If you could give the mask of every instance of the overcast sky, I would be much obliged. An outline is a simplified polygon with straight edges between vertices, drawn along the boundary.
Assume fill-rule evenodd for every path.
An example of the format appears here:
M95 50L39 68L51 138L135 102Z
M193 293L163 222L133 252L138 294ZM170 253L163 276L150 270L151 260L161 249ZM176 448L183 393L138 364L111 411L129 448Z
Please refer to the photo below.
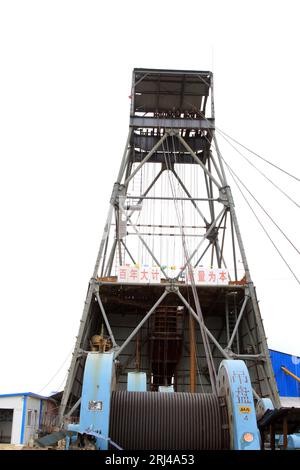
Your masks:
M217 126L246 145L299 177L300 167L298 143L300 98L299 33L298 1L209 1L195 0L133 1L1 0L0 5L0 178L1 214L0 273L0 354L0 393L26 391L48 393L62 387L77 333L89 279L93 269L113 183L116 177L128 130L131 72L136 67L212 70L215 75L215 101ZM299 356L299 286L257 224L232 182L232 188L252 276L256 286L269 346ZM286 199L250 167L220 136L219 144L224 156L299 248L299 208ZM299 183L252 158L256 164L300 204ZM299 256L268 224L268 230L299 277Z

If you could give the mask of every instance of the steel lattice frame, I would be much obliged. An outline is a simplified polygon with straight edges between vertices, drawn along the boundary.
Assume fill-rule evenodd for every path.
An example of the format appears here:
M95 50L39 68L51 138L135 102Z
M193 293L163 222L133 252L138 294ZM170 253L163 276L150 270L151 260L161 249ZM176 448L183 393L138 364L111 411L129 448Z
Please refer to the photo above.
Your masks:
M93 274L90 281L82 317L60 410L61 417L72 414L80 402L80 390L87 340L95 331L95 316L100 316L115 350L115 359L119 359L130 343L160 305L170 296L187 309L199 325L200 341L208 347L205 353L207 364L209 354L217 367L219 361L214 357L245 359L250 370L255 396L270 396L277 407L279 399L269 355L264 329L240 231L231 190L228 184L214 130L214 111L213 76L211 72L134 69L133 73L129 132L117 180L113 188L107 217ZM125 258L133 263L138 262L136 245L130 248L127 241L129 228L146 254L161 270L165 281L154 291L158 293L154 301L144 312L120 345L111 322L112 314L109 310L109 289L116 289L117 283L110 280L114 264L125 265ZM194 228L194 243L192 249L185 251L185 263L172 278L155 250L155 242L148 243L151 234L154 239L159 238L153 223L144 224L151 232L148 238L141 231L134 212L152 199L157 204L168 203L189 204L203 225L204 234ZM208 309L204 309L204 316L198 316L203 294L200 286L194 287L194 301L190 299L181 280L182 271L198 265L205 257L215 262L219 268L232 266L232 284L210 294L210 298L221 296L223 304L218 314L223 315L223 326L219 327L218 334L214 334L207 325ZM204 179L205 198L192 194L176 167L191 168L197 179L201 172ZM153 195L154 189L164 174L171 174L181 193ZM130 186L143 170L153 164L159 169L148 178L146 187L132 195ZM186 229L178 223L170 235L182 241L183 249L187 238ZM238 282L239 267L236 261L241 257L244 275L244 282ZM231 309L232 297L239 299L236 306ZM228 321L234 311L234 323ZM132 285L132 289L141 287ZM214 390L212 382L210 390Z

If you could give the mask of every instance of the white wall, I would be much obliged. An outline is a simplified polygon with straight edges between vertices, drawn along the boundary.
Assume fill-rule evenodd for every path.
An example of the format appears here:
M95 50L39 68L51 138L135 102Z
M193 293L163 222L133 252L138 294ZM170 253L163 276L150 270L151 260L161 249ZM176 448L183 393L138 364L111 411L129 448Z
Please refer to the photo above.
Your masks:
M10 409L14 409L12 429L11 442L13 444L20 444L21 430L22 421L23 401L23 396L17 396L15 397L0 397L0 408Z

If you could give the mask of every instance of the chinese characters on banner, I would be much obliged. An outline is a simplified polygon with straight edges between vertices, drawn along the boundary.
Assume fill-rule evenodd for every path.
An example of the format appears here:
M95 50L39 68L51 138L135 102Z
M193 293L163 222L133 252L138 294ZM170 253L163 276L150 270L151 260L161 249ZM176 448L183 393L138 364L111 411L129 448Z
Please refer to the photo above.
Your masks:
M159 284L162 276L161 271L159 267L147 267L143 266L139 268L138 267L124 266L120 266L118 270L118 282L123 283L144 283Z
M222 284L225 285L229 283L228 269L219 268L215 268L211 269L201 267L193 269L194 280L196 285L203 284L211 284L218 285ZM190 275L187 269L185 276L185 283L191 283Z
M118 282L123 283L144 283L159 284L164 276L163 275L159 267L155 267L141 266L143 267L129 266L125 265L118 268ZM201 267L193 269L194 280L196 285L202 284L217 285L221 284L226 285L229 281L228 270L226 269L215 268L211 269ZM189 284L191 281L188 271L186 270L184 278L185 282Z

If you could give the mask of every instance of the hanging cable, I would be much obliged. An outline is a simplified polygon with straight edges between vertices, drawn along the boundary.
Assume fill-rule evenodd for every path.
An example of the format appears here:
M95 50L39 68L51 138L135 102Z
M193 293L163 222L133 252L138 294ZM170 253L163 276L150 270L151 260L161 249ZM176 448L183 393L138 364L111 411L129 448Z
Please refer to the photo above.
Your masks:
M299 208L300 208L300 205L284 191L266 175L259 169L245 156L224 136L221 134L220 134L236 152L240 155L254 168L278 190L294 204Z
M237 175L233 170L231 167L231 171L233 172L235 176L240 182L246 190L259 206L262 210L272 222L280 232L286 239L298 254L300 254L300 252L298 249L285 233L270 215L259 202L247 187ZM229 166L225 161L222 155L221 157L226 164L226 165L229 169ZM216 148L215 148L212 143L212 147L216 150Z
M218 132L223 134L231 140L245 149L265 162L279 170L297 181L300 182L300 179L278 166L268 160L257 153L253 151L232 137L219 128L215 127Z
M231 167L232 172L241 184L254 200L258 205L261 209L276 227L289 243L300 256L300 252L298 249L285 233L281 228L276 222L264 208L260 203L255 197L253 194L238 176L233 170ZM224 161L225 162L224 158L222 157Z
M215 130L218 132L223 134L242 147L246 150L272 166L299 182L300 182L300 178L299 178L280 167L271 162L257 153L253 151L223 131L218 127L214 126ZM212 124L210 122L205 115L201 112L200 108L196 108L201 118L205 120L210 124ZM192 106L194 105L187 100L185 100L186 103ZM211 129L208 128L208 132L212 135Z
M199 320L199 324L201 333L208 367L212 390L215 395L216 393L216 372L214 362L212 356L208 338L206 331L202 312L197 291L195 284L194 276L192 267L190 262L188 262L189 258L186 243L183 225L181 221L180 222L180 217L175 194L171 179L168 171L168 176L171 189L173 196L174 204L182 236L182 243L183 249L187 263L187 266L189 274L196 310ZM170 170L168 163L165 150L163 144L163 151L166 165L168 170Z
M62 369L69 358L73 350L73 347L69 352L67 356L59 368L53 376L44 387L39 390L38 393L41 393L54 379L59 373Z
M223 157L221 157L228 169L232 178L240 192L243 198L253 214L256 219L268 238L285 264L299 285L300 285L300 281L299 279L290 266L272 239L262 223L251 206L249 202L244 194L235 177L231 168L227 163Z
M68 375L68 371L67 371L63 379L60 384L57 388L58 393L63 386L64 385Z

